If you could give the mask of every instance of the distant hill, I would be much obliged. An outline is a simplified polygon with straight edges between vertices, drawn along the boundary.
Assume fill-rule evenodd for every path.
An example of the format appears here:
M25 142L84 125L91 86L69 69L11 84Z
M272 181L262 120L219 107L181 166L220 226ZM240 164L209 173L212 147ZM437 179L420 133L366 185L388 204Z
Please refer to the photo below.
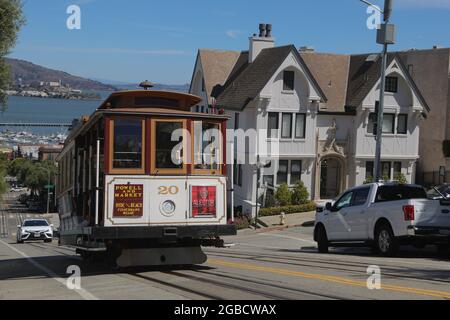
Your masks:
M62 84L64 85L68 84L72 89L87 90L100 90L111 91L116 90L115 86L84 78L72 75L66 72L51 69L40 66L27 61L15 59L6 58L6 62L10 67L12 79L14 84L19 84L19 77L21 80L23 85L30 85L34 83L42 81L47 82L57 82L61 80Z

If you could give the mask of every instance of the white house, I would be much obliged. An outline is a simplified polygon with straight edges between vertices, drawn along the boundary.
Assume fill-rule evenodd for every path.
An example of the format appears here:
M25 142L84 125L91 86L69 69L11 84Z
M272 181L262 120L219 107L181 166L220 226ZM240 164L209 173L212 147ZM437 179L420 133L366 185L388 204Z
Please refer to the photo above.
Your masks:
M361 184L373 175L373 165L375 150L375 139L373 132L375 107L378 102L381 58L377 55L347 55L319 54L307 48L298 50L292 45L276 47L268 25L260 25L260 34L250 38L249 50L240 52L203 49L199 50L194 69L190 93L202 96L204 101L193 109L198 112L213 112L221 107L231 119L228 124L228 128L245 130L252 129L268 131L264 143L278 143L278 153L264 159L265 166L261 169L260 184L276 187L283 183L293 186L299 180L303 181L313 199L332 199L348 187ZM382 155L383 175L393 180L400 171L410 182L414 182L416 162L418 158L419 124L429 109L421 94L398 55L392 53L388 59ZM237 163L229 173L234 179L234 206L242 206L243 212L253 212L256 204L257 171L255 166L247 163ZM259 152L255 143L248 143L245 154L255 156ZM265 192L263 187L259 193ZM237 150L234 157L238 158Z

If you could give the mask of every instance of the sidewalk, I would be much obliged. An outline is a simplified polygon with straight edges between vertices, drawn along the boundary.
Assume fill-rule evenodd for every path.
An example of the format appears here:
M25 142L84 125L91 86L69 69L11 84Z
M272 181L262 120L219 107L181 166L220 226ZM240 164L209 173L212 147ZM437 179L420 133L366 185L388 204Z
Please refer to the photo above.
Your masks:
M291 214L286 214L285 225L280 225L280 215L272 216L265 216L258 219L268 227L263 227L259 224L261 228L256 231L252 228L253 229L247 229L239 230L238 234L250 232L266 232L286 229L301 226L305 227L314 225L315 215L316 211L310 211L312 212L307 212Z

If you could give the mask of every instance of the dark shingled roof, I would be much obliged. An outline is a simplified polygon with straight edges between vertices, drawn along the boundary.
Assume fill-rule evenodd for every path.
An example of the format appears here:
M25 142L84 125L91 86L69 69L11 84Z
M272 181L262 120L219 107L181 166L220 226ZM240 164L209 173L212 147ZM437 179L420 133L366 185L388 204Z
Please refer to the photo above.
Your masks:
M323 100L327 100L321 89L311 74L308 68L293 45L279 47L269 48L262 50L253 63L248 63L248 59L244 62L245 57L241 56L240 64L237 64L224 86L223 91L217 96L217 106L234 110L241 110L245 108L249 102L253 100L258 95L290 53L296 54L305 71L313 82Z
M349 78L347 92L346 107L357 108L363 101L370 91L381 77L381 66L382 60L380 55L372 54L366 54L362 55L352 55L350 59ZM420 91L411 77L400 56L396 53L388 53L387 64L388 67L395 58L398 62L399 66L411 84L420 101L429 112L430 110ZM369 56L376 57L375 59L368 59Z
M343 113L354 114L381 76L381 58L379 54L340 55L309 52L300 52L292 45L263 49L252 64L248 62L248 51L238 52L203 49L198 52L203 67L207 93L209 98L216 98L216 107L239 111L245 108L251 101L255 99L281 65L292 52L297 57L307 76L312 82L321 97L320 112ZM408 71L399 53L388 53L387 66L396 58L398 65L402 70L425 109L429 111L429 107Z

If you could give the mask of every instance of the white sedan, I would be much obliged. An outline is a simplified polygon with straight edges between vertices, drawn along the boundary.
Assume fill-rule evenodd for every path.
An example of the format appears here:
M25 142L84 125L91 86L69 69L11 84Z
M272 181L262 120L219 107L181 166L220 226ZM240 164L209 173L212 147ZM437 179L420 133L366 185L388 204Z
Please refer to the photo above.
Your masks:
M17 243L22 243L25 241L29 241L44 240L44 242L51 242L53 238L53 225L48 223L46 219L25 219L22 225L18 225L17 238Z

